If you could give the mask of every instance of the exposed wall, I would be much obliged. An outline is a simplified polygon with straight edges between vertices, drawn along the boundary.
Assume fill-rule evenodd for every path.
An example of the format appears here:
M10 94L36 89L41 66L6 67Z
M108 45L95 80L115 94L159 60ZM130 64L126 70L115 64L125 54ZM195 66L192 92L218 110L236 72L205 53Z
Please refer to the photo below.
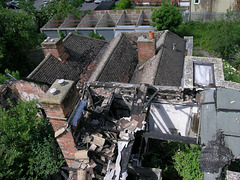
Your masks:
M216 13L227 12L227 10L236 10L237 4L237 0L200 0L200 3L198 4L194 4L195 0L192 0L191 3L191 12L195 12L212 13Z

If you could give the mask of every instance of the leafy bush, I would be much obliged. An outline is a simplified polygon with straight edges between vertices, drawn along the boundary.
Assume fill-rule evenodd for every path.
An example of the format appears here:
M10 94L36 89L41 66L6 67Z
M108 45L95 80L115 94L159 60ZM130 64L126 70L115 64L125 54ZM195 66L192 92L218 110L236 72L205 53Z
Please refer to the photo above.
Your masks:
M120 1L115 7L116 10L129 9L131 9L132 5L132 2L129 0L120 0Z
M57 162L54 158L53 149L51 145L53 139L53 132L49 123L46 119L37 116L36 102L31 101L29 102L25 102L19 101L15 108L12 104L10 110L0 109L0 165L1 169L0 174L0 179L43 179L54 173L58 171L59 165L61 167L62 161Z
M174 167L183 178L185 180L199 180L203 179L203 173L200 172L200 158L201 148L200 146L192 145L190 147L186 145L180 148L180 151L173 156L174 162Z
M223 66L224 76L226 81L231 81L240 83L240 73L232 66L227 61L223 60Z
M179 9L168 1L167 2L166 0L162 2L162 7L157 10L155 9L153 13L151 18L154 23L151 25L157 28L157 30L165 30L167 29L173 31L182 23L182 14Z
M94 31L93 31L89 33L89 37L91 37L97 39L105 40L105 39L102 35L98 33L94 33Z

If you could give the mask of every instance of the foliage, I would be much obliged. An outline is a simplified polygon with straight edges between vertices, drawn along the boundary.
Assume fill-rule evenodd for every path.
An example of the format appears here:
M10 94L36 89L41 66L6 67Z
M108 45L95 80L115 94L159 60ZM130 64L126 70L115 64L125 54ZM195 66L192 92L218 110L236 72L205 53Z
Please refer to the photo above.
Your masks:
M162 3L162 7L157 10L155 9L153 13L151 18L154 23L151 25L157 28L157 30L165 30L167 29L173 31L182 23L182 14L178 8L174 5L169 2L170 1L163 0Z
M14 72L14 71L11 72L10 70L6 69L5 70L5 74L1 74L0 72L0 84L4 83L7 79L11 79L6 75L8 74L12 75L15 79L20 79L20 75L18 71Z
M172 142L160 141L151 139L151 141L149 138L148 148L149 152L143 155L144 159L143 158L142 165L145 167L158 168L162 169L162 175L163 179L175 179L173 180L182 179L190 180L195 179L202 179L203 175L200 171L200 155L201 149L199 146L193 145L189 146L182 143Z
M6 1L4 0L0 0L0 7L1 7L5 8L6 6Z
M67 36L65 35L64 34L60 29L59 34L59 35L62 40Z
M41 8L38 12L36 17L39 25L41 27L46 23L55 15L56 18L59 19L69 16L70 14L74 14L74 15L79 17L81 14L80 8L81 8L83 1L84 0L64 0L66 1L59 0L55 0L53 1L49 1L49 3L41 7Z
M193 145L189 146L185 145L186 146L181 146L178 152L173 156L174 162L174 167L183 178L185 180L198 180L203 179L203 173L200 172L200 159L201 147L199 146Z
M131 0L120 0L120 1L115 7L116 10L131 9L132 5L132 4Z
M236 82L240 83L240 73L233 67L229 64L230 63L224 60L223 61L223 68L225 80L230 81Z
M105 39L102 35L98 33L94 33L94 31L93 31L89 33L89 37L91 37L97 39L105 40Z
M180 177L177 172L173 165L173 158L172 158L177 151L180 143L170 142L161 141L150 139L149 140L149 148L148 146L149 152L144 154L143 156L144 158L142 164L145 167L158 168L162 169L162 175L163 179L173 179L177 180L181 178Z
M10 101L11 106L11 110L0 109L0 155L0 164L1 168L0 175L0 179L18 179L22 178L27 179L40 179L45 178L50 175L58 171L58 167L62 164L62 161L58 162L54 159L53 150L51 143L53 139L53 133L48 121L43 118L37 117L37 113L36 102L32 101L26 102L19 101L17 105L13 106Z
M200 46L205 50L215 52L219 54L222 58L227 59L233 59L236 53L239 52L240 34L240 29L239 20L240 22L238 15L233 13L234 12L228 12L224 17L223 15L222 19L213 21L211 22L195 22L191 21L186 23L182 23L175 32L182 37L185 36L194 36L194 45L196 46Z
M4 73L4 70L8 68L13 71L19 70L19 71L23 76L27 75L32 68L28 58L28 51L34 48L43 40L43 36L37 32L36 25L34 17L22 11L13 11L9 9L3 8L0 7L0 17L1 21L0 26L0 63L1 61L0 69L0 73Z

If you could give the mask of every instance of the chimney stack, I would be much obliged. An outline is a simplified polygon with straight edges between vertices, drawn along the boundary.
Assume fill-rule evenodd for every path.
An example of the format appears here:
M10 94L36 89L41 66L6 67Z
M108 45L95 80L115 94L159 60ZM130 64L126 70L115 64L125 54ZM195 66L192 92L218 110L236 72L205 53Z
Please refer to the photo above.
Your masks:
M138 51L138 55L139 65L141 65L145 63L147 61L154 56L155 56L156 46L156 41L154 37L154 31L149 31L149 35L148 37L144 36L145 35L139 37L137 41Z
M63 43L61 39L62 38L49 38L48 36L48 38L44 40L41 44L43 50L46 57L47 56L49 52L50 53L56 58L60 60L61 62L65 62L69 56L69 55L65 50L65 46L64 48Z
M69 116L75 104L78 99L78 93L74 82L69 80L57 79L52 85L50 88L41 100L41 104L48 118L57 119L63 119Z

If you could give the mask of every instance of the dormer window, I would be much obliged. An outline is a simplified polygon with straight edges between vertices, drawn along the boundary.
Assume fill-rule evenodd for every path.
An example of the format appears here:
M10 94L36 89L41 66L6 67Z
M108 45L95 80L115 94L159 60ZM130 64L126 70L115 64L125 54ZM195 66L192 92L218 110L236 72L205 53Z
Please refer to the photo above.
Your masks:
M194 4L199 4L200 2L200 0L194 0Z

